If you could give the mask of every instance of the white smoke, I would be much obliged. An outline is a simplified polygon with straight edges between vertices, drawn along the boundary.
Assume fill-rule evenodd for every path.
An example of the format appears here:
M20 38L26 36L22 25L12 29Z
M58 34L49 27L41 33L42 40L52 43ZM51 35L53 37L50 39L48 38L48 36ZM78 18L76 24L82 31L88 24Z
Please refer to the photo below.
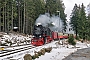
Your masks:
M49 22L50 24L50 15L48 13L44 15L40 15L36 20L35 25L38 25L36 24L41 23L41 25L46 26Z
M63 29L63 24L62 20L58 17L60 16L54 16L56 15L50 16L49 13L45 13L45 14L39 16L36 20L35 25L38 25L36 24L41 23L41 25L46 26L47 26L53 31L62 31ZM48 26L48 24L52 24L54 26Z
M60 17L58 16L53 15L51 18L51 22L53 23L54 27L53 26L55 32L56 31L62 31L63 29L63 23L61 19L62 18L58 18Z

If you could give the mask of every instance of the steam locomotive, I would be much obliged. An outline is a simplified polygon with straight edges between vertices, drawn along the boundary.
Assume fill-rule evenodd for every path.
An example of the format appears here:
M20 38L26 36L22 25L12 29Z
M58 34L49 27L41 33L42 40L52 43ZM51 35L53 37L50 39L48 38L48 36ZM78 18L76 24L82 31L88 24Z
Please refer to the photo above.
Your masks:
M33 31L33 37L31 41L31 44L35 46L39 46L43 45L47 43L49 43L54 40L56 40L60 38L60 39L63 38L68 38L68 35L62 35L56 32L50 30L50 28L46 27L41 26L43 25L35 25Z

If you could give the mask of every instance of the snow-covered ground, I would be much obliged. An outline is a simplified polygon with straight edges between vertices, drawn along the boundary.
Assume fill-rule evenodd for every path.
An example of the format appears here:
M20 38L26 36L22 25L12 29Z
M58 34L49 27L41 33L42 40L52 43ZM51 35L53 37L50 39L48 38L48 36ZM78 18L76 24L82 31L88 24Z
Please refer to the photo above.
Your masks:
M90 44L88 43L89 44L85 43L81 43L79 40L76 44L76 48L74 48L74 46L67 44L61 45L57 43L59 41L52 41L51 43L41 46L31 49L24 51L23 51L19 53L11 54L12 57L8 59L3 59L6 60L14 59L19 60L24 60L24 58L25 54L29 54L34 55L35 50L36 51L40 51L43 47L44 48L52 47L52 51L49 53L46 52L45 55L38 56L40 57L35 59L36 60L61 60L72 53L78 50L79 49L87 48L90 47ZM0 57L0 60L4 58L8 57L10 56L6 56L4 57ZM19 48L21 47L17 47L17 49ZM60 42L61 44L62 39ZM13 48L8 48L11 49ZM20 38L20 37L19 36L19 38ZM22 38L22 37L21 36L21 38ZM67 47L68 47L68 48L67 49Z
M30 43L31 39L31 35L25 35L25 36L21 34L11 33L10 32L8 36L8 34L3 34L1 38L0 36L0 46L1 44L9 46L19 45ZM10 45L10 44L11 44L12 45Z
M70 54L76 51L78 50L76 49L80 49L87 48L90 46L90 44L88 44L88 47L86 43L77 42L76 47L75 49L74 46L70 45L69 44L67 49L67 45L61 45L57 46L54 42L52 43L51 43L46 47L50 46L54 47L53 48L51 52L49 53L45 53L47 54L43 55L36 59L34 60L61 60ZM55 45L56 45L56 46L55 47ZM58 48L55 48L56 47Z
M29 54L34 55L35 50L36 51L41 51L39 50L43 48L52 47L53 48L51 52L49 53L46 52L45 55L38 56L40 57L35 59L36 60L61 60L70 54L76 51L78 50L76 49L80 49L87 48L90 46L90 44L88 44L88 47L86 43L77 42L76 47L75 49L74 46L71 45L58 45L55 43L59 41L54 41L50 43L45 45L34 48L23 52L20 54L20 53L15 56L12 58L10 59L13 59L24 60L23 56L24 58L25 54ZM68 46L68 48L66 47Z

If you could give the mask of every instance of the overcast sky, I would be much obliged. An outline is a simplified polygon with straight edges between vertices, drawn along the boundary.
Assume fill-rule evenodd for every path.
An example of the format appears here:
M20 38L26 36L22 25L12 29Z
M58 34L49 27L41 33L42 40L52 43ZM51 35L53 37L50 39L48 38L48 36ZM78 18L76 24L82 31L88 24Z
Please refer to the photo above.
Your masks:
M67 19L69 20L70 15L72 11L71 11L73 8L76 2L77 5L81 4L80 5L83 3L84 3L84 6L87 7L87 6L90 2L90 0L63 0L63 2L66 8L65 7L65 12L67 15Z

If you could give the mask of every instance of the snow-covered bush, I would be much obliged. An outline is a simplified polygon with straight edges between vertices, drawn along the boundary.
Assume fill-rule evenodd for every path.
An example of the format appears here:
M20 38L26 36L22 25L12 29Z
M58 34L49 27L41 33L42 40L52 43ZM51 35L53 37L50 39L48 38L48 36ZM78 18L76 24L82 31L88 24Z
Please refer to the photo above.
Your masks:
M76 41L75 43L74 38L73 36L69 36L68 41L68 43L72 45L76 45Z

